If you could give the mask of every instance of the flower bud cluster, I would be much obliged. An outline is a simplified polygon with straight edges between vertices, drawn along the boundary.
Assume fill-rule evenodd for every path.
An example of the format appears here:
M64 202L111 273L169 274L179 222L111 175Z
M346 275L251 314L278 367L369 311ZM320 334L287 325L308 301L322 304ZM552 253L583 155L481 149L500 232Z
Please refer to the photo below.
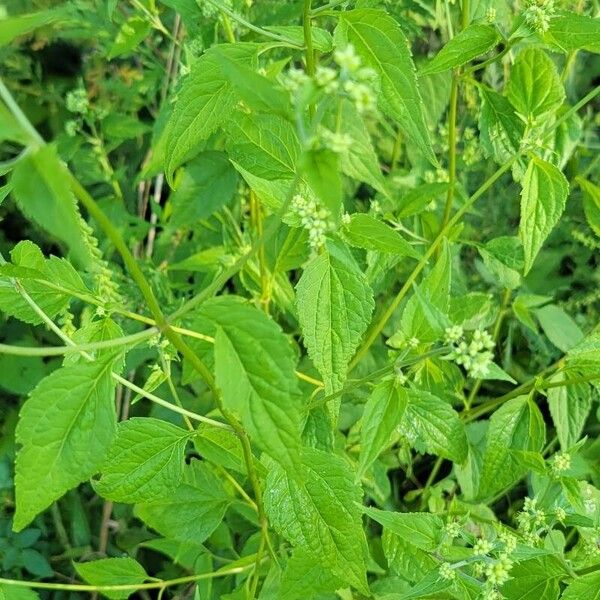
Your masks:
M334 94L348 97L354 104L359 113L365 113L374 112L376 108L376 96L373 86L377 77L375 71L367 67L362 67L362 62L352 45L348 44L345 48L337 49L334 53L334 66L327 66L319 65L316 69L312 82L318 90L322 90L326 94ZM296 95L304 88L311 83L311 79L303 70L291 67L282 78L282 84L287 90Z
M340 154L346 153L350 148L353 142L353 138L349 134L340 132L334 132L324 127L320 128L321 138L325 146L334 152Z
M66 109L73 113L84 114L89 110L89 101L85 89L78 88L68 92L66 96Z
M552 458L550 462L550 466L552 473L556 476L560 475L571 467L571 455L567 452L557 452Z
M444 342L452 347L448 357L457 364L463 366L471 377L480 378L485 376L489 367L493 360L493 354L492 350L495 344L491 336L487 331L478 329L474 331L469 342L464 339L464 330L459 326L452 326L445 330Z
M549 28L550 20L554 14L556 9L555 4L555 0L530 0L529 4L524 13L524 17L527 24L538 33L545 33Z
M308 231L309 237L309 244L313 251L318 251L324 244L326 240L326 233L331 227L330 218L330 214L328 210L319 206L315 200L306 198L298 193L293 199L291 205L291 209L300 219L302 226Z

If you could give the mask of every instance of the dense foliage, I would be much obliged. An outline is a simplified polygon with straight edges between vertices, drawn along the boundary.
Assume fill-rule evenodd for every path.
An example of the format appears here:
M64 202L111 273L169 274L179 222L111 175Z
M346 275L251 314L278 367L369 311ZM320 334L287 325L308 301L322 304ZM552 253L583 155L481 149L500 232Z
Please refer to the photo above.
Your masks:
M73 598L99 593L109 598L294 599L586 600L600 597L600 180L599 155L600 4L595 0L301 0L5 0L0 7L0 379L2 436L0 442L0 599Z

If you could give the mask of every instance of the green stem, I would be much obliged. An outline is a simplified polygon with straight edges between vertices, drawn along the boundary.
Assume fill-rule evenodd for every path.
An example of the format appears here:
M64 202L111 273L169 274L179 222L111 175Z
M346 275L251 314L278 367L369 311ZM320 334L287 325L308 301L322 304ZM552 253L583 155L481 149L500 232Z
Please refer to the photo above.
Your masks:
M20 356L58 356L68 354L75 352L80 353L129 345L134 345L141 341L148 339L158 334L159 330L155 328L151 328L140 332L118 338L83 344L47 347L31 347L0 344L0 354L6 354Z
M309 77L314 77L316 68L315 67L315 59L312 36L311 8L312 0L304 0L303 9L303 27L305 50L305 54L306 72ZM313 101L309 105L309 115L311 119L314 118L315 108Z
M206 573L181 577L168 580L161 580L149 583L133 584L108 585L67 584L24 581L4 578L0 578L0 584L15 587L21 587L33 589L56 590L89 592L134 591L139 590L160 589L188 583L242 573L252 568L253 564L230 568L223 568L211 573Z
M458 99L459 76L455 71L452 76L448 122L448 138L449 154L448 159L449 183L444 211L442 223L443 230L450 218L455 191L456 183L456 156L457 152L456 143L456 126Z

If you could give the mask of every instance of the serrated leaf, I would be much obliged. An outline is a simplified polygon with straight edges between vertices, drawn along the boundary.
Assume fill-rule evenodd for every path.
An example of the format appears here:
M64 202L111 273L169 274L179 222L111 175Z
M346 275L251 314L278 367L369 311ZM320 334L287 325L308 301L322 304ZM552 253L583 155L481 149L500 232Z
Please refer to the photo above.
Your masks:
M229 80L223 73L216 51L210 49L194 63L190 73L185 77L177 94L173 111L167 124L166 134L165 163L164 167L167 179L171 184L174 170L200 150L200 143L204 140L216 129L224 124L232 112L235 102L235 95ZM221 44L218 48L218 52L234 60L251 65L256 61L256 46L252 44Z
M478 247L479 252L483 260L485 266L493 277L504 287L510 289L514 289L520 286L521 282L521 277L520 272L523 268L524 262L524 256L523 247L519 238L512 236L502 236L488 241L483 247Z
M19 208L27 218L33 221L52 236L66 244L80 265L90 265L93 261L89 248L84 239L80 213L71 190L70 175L66 167L59 157L54 146L46 145L30 153L18 162L11 175L12 193Z
M391 435L401 422L407 403L406 391L399 387L394 380L389 379L377 385L374 389L366 402L362 419L361 434L361 449L357 477L360 478L390 442Z
M299 392L294 371L295 362L291 347L277 324L259 310L238 298L229 296L213 299L203 304L197 314L217 326L214 347L216 384L222 390L224 406L240 418L255 444L286 467L292 469L297 466L300 446L300 415Z
M526 48L519 53L512 68L506 91L507 97L518 112L528 119L539 117L560 107L564 100L565 96L564 88L561 82L554 63L543 50L536 48Z
M239 61L232 60L226 54L219 51L217 46L214 51L219 61L223 73L233 88L237 98L243 101L247 107L255 111L260 111L277 114L287 118L290 113L289 94L279 87L271 80L255 71Z
M464 426L460 420L458 414L449 403L424 390L412 389L406 391L408 401L399 430L411 440L420 438L429 452L444 457L459 463L463 463L467 456L467 440Z
M228 122L227 131L230 141L228 148L228 154L234 162L256 177L270 181L284 179L292 179L296 170L296 165L300 152L300 144L295 129L291 123L276 115L267 114L249 115L237 111Z
M380 101L382 110L397 121L409 138L432 164L438 164L432 149L423 109L414 66L406 38L398 23L389 15L380 10L364 8L340 13L340 24L336 32L337 46L343 40L352 44L365 63L379 74L381 85Z
M479 121L480 141L487 155L493 158L497 163L502 164L511 159L519 150L524 131L525 125L518 117L512 104L504 97L490 89L480 87L479 91L482 102Z
M232 200L237 189L238 177L225 153L211 151L207 151L202 153L187 165L175 191L170 196L172 211L170 222L174 227L192 227L200 220L206 218Z
M585 423L592 409L592 397L588 384L571 384L558 387L550 388L547 393L549 410L555 427L558 439L563 450L568 450L580 439ZM569 378L563 373L559 373L550 380L554 384L565 380Z
M222 520L230 500L220 480L205 462L194 461L189 465L185 465L182 482L173 489L166 491L165 496L135 506L135 514L150 527L167 537L184 542L201 543L210 536Z
M246 473L246 469L240 440L233 432L207 424L202 424L197 431L197 435L194 439L194 443L198 451L201 455L215 464L219 464L228 469L244 474Z
M475 23L468 26L452 38L420 72L421 75L429 75L449 70L464 65L475 58L488 52L500 41L500 35L497 29L491 25Z
M14 282L9 278L25 275L24 279L20 284L45 314L52 318L66 307L70 301L68 296L40 283L36 279L43 278L48 264L39 247L29 240L25 240L16 245L11 252L12 264L4 264L0 276L0 309L5 313L25 322L35 325L42 323L42 317L34 310L17 289Z
M39 383L21 409L20 416L16 431L16 438L21 447L17 455L15 480L16 496L15 530L21 530L38 514L68 490L91 477L105 460L116 430L116 419L113 393L114 383L111 374L113 359L110 355L90 363L63 367L55 371Z
M356 213L351 216L350 222L346 225L343 231L345 238L354 246L370 250L374 250L414 258L418 260L421 256L419 252L410 245L399 233L383 222L370 215L363 213Z
M600 573L596 572L592 572L582 576L572 581L562 594L562 600L579 600L583 599L590 600L600 600Z
M572 12L568 12L554 17L550 19L548 32L545 37L564 51L572 51L581 49L596 53L600 53L600 19L578 14Z
M524 273L527 274L530 270L538 253L547 237L558 222L564 210L569 189L569 183L557 167L534 156L530 162L522 182L521 203L521 215L519 229L519 236L522 242L524 250Z
M568 570L564 563L564 559L552 555L548 555L518 562L511 570L511 576L507 583L502 586L501 591L507 600L557 600L560 594L560 580L568 577Z
M148 577L144 568L134 559L127 557L109 558L82 563L74 563L75 569L82 579L88 583L95 586L118 585L135 585L143 583ZM116 591L105 591L101 593L112 600L119 600L127 598L136 591L134 587L130 590Z
M299 319L305 345L312 361L324 380L326 393L329 394L341 389L345 380L347 367L368 325L374 305L372 292L363 273L347 250L338 243L328 242L324 251L308 263L296 288Z
M267 478L265 501L265 508L270 521L275 529L293 545L309 553L343 581L356 588L362 593L369 594L365 570L366 542L362 527L360 506L361 500L361 491L354 483L354 477L347 464L342 458L315 449L305 448L303 456L303 475L302 484L279 467L272 468Z
M277 596L277 600L303 600L317 593L333 592L343 586L344 581L334 575L318 559L302 548L296 548L287 563L282 577L280 589Z
M400 207L398 214L399 218L415 215L425 210L430 203L446 193L448 188L448 183L444 182L437 182L422 184L410 190L403 194L399 201Z
M106 459L100 470L101 478L93 484L99 494L105 498L113 501L131 503L150 501L177 486L180 482L183 475L184 455L185 447L189 438L189 432L167 422L152 418L131 418L119 424L117 428L117 434Z
M524 476L527 470L520 458L513 450L519 451L540 452L545 442L545 424L539 409L533 401L526 396L520 396L508 401L495 412L491 417L486 438L486 444L480 481L479 498L486 498L508 486Z
M441 541L443 528L443 520L438 516L430 513L398 512L385 511L370 507L363 507L363 512L372 519L380 524L391 533L399 537L418 548L429 551L435 550L439 545Z

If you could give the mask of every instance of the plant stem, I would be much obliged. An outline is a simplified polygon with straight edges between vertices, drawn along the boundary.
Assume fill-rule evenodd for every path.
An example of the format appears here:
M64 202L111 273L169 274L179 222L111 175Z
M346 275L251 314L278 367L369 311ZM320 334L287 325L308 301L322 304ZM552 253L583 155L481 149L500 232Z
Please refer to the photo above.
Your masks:
M455 71L452 76L448 122L448 139L449 153L448 160L449 182L442 224L443 230L450 218L456 185L456 156L457 152L456 143L456 125L458 98L459 77Z
M311 10L312 0L304 0L303 9L303 28L305 51L306 74L311 78L315 76L315 59L313 46L312 33ZM309 105L309 117L313 120L315 112L315 107L313 101Z
M67 584L24 581L4 578L0 578L0 584L15 587L23 587L33 589L58 590L71 591L94 592L128 591L133 592L137 590L162 589L187 583L192 583L197 581L222 577L234 574L242 573L252 568L253 564L230 568L223 568L211 573L206 573L181 577L168 580L160 580L149 583L133 584L108 585Z

